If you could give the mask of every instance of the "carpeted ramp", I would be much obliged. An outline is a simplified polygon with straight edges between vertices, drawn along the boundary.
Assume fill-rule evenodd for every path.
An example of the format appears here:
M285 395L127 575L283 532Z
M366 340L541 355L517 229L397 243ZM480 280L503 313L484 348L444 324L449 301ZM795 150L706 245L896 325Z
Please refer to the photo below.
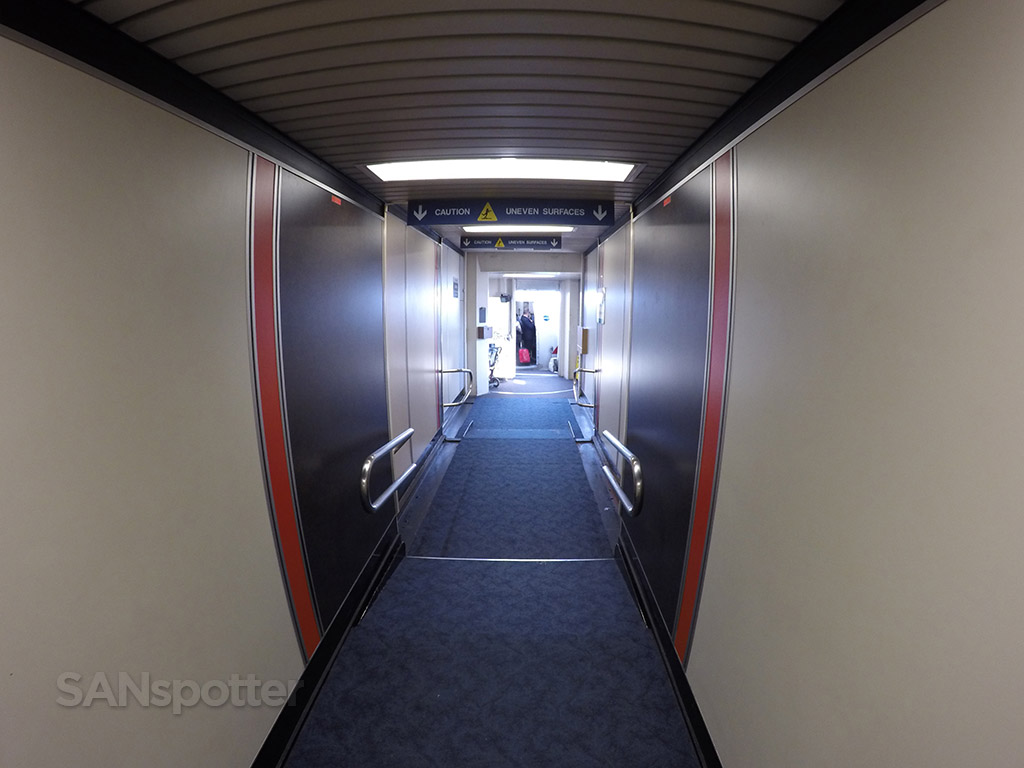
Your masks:
M543 558L554 559L611 557L611 548L570 427L575 421L567 400L478 398L467 418L473 423L457 448L429 510L408 550L411 555L470 558Z
M474 426L511 430L536 429L566 429L565 436L568 436L567 422L575 421L569 401L565 399L554 399L540 398L532 399L507 397L502 399L492 395L476 399L468 418L473 420Z
M564 563L504 563L405 559L377 600L346 642L291 753L287 768L324 768L340 766L379 766L393 768L483 768L592 767L695 768L699 765L652 637L645 629L613 560Z
M287 759L286 768L370 767L379 768L697 768L699 763L652 634L646 629L615 560L570 427L574 421L566 398L540 397L479 397L468 416L474 423L457 447L414 542L368 611L348 635L323 684ZM547 383L538 378L532 385L537 391Z

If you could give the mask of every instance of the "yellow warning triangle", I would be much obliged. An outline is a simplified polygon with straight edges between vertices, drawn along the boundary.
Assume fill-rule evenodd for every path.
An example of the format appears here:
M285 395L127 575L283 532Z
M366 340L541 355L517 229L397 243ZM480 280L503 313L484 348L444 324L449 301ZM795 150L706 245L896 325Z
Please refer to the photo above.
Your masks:
M487 202L478 217L477 221L485 221L496 222L498 219L494 211L489 202Z
M504 248L505 246L502 239L498 238L495 244L495 248Z

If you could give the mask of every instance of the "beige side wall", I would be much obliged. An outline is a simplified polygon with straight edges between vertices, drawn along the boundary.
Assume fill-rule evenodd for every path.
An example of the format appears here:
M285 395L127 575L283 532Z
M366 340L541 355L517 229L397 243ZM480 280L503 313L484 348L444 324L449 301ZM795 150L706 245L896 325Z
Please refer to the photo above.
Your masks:
M406 294L406 277L407 273L406 252L407 227L404 221L392 214L388 214L385 223L385 328L387 344L387 357L388 407L390 435L394 437L411 426L410 410ZM393 473L396 478L414 462L412 439L407 444L393 454Z
M467 342L465 258L447 245L441 245L440 276L441 367L449 371L466 367L466 350ZM442 375L442 392L443 402L453 402L469 383L468 377L463 373ZM451 409L445 409L445 419L454 415ZM474 392L479 390L479 380L474 380ZM458 297L454 289L457 282Z
M438 314L437 261L437 243L412 228L406 228L406 281L407 343L411 424L417 430L412 441L415 456L419 457L438 430L439 409L438 398L437 318Z
M1024 356L1022 349L1024 270L1024 153L1017 151L1024 112L1021 84L1024 6L1010 0L950 0L818 88L740 145L734 350L722 468L707 575L688 674L725 766L768 768L895 766L902 768L1001 768L1020 764L1024 752L1023 559Z
M599 252L596 248L585 258L585 269L583 273L582 304L582 312L581 325L587 329L588 335L587 353L580 356L579 366L587 368L599 368L597 316L601 299L599 281ZM596 390L596 376L583 376L583 392L590 403L595 402ZM567 372L571 376L577 360L577 349L572 349Z
M468 314L466 321L466 336L467 366L473 370L478 383L489 380L489 348L490 340L477 339L478 327L494 326L495 319L487 309L489 300L489 275L481 270L480 259L481 253L477 251L468 251L465 256L466 272L466 310ZM477 397L486 397L490 391L489 386L476 386ZM478 319L481 308L485 310L486 322L481 324ZM501 369L500 364L497 371L499 376Z
M631 224L622 228L600 245L601 259L600 285L605 291L605 323L598 326L598 393L597 429L599 433L606 429L619 439L624 438L628 379L628 322L631 309L631 275L630 271L631 245ZM618 455L609 448L609 455Z
M389 409L392 437L411 426L416 430L412 438L396 455L394 466L396 476L421 456L437 432L438 412L437 390L438 378L436 353L437 341L437 243L410 227L400 218L390 214L387 219L386 264L386 327L388 343Z
M155 679L228 682L233 674L283 680L297 677L302 667L272 540L257 444L249 360L246 260L246 152L151 105L8 40L0 39L0 355L0 486L4 492L0 561L0 760L3 766L247 766L277 714L276 707L196 707L176 716L166 707L114 709L101 701L88 708L59 707L58 674L80 673L86 687L101 670L116 684L119 671Z
M566 379L571 379L575 365L576 351L579 345L579 328L582 323L581 289L582 279L582 274L581 279L561 280L560 285L562 306L561 327L559 337L559 352L556 356L559 376Z

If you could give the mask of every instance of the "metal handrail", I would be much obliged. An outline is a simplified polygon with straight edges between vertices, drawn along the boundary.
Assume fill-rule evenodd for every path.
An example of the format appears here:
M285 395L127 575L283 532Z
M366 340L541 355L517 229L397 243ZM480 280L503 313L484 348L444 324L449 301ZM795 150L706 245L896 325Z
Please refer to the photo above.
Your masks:
M457 373L463 373L469 375L469 383L465 390L465 396L460 400L450 403L442 403L442 407L457 407L465 404L473 393L474 383L474 376L473 371L467 368L461 368L457 369L441 369L440 374Z
M573 371L573 382L574 404L581 407L588 408L595 408L595 404L584 403L580 401L581 388L578 386L579 382L579 378L578 374L582 372L594 374L598 373L600 369L593 369L578 367Z
M380 458L405 444L412 436L415 430L411 427L369 455L363 463L360 478L360 491L362 504L365 511L372 514L378 511L407 479L418 466L415 462L374 501L369 499L369 482L374 463Z
M602 470L608 483L617 496L628 516L635 517L640 513L643 504L644 492L641 466L637 457L607 430L603 430L602 435L630 464L633 478L634 490L634 498L631 502L608 465L603 465Z

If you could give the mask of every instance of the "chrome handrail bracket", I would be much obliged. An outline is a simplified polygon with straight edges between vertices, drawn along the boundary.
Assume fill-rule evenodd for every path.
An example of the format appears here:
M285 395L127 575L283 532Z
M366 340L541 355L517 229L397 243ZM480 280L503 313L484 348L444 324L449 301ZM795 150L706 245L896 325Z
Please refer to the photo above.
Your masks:
M463 398L451 403L442 403L442 408L453 407L457 407L465 404L472 395L474 391L474 382L475 378L472 370L467 368L461 368L457 369L441 369L440 374L461 373L468 375L469 380L468 385L465 389L465 394Z
M631 502L614 474L608 465L602 465L602 471L609 485L618 498L628 516L633 517L639 515L643 505L644 493L644 488L641 465L637 457L622 443L607 430L603 430L602 436L610 444L630 463L633 480L633 498Z
M599 369L593 369L578 367L574 370L572 379L573 383L574 404L580 407L587 408L595 408L595 404L584 403L580 401L581 388L579 386L580 381L579 376L580 372L595 374L599 372Z
M360 476L360 490L361 500L364 510L368 513L375 513L391 498L398 489L411 475L418 466L415 462L374 501L370 500L369 482L374 464L382 457L403 446L414 434L415 429L410 427L383 446L369 455L363 463Z

